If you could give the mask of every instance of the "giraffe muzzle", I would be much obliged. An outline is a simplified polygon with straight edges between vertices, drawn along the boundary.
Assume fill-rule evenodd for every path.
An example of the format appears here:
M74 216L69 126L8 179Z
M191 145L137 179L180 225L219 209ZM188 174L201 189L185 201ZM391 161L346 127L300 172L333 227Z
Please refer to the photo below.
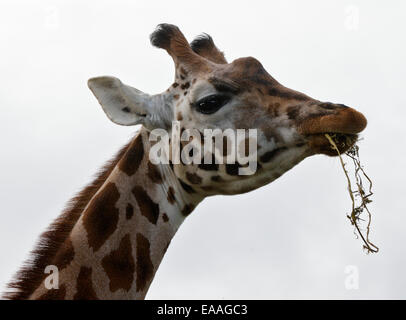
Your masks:
M299 133L305 136L313 153L324 154L331 156L336 156L337 154L331 147L329 142L323 134L334 134L338 143L337 145L341 153L345 152L354 145L358 138L358 134L364 130L367 124L367 121L364 115L352 108L341 105L337 105L337 107L333 109L332 113L306 119L299 125L298 130Z

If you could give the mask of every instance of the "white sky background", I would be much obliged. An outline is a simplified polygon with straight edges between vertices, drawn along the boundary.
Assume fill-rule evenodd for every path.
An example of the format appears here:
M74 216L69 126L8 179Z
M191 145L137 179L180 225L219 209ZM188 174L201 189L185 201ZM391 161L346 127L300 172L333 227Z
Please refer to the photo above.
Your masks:
M149 45L149 35L158 23L167 22L178 25L190 40L201 32L209 33L229 60L244 56L253 56L259 59L270 74L283 84L320 100L347 104L363 112L369 121L360 150L361 158L374 182L373 223L371 238L382 249L377 255L365 255L345 215L350 208L345 179L337 159L320 156L308 158L272 184L250 193L231 197L217 196L205 200L183 224L172 242L146 298L239 299L301 298L350 299L405 298L406 288L404 173L405 144L404 140L406 48L404 41L406 3L402 1L377 2L367 1L165 1L2 1L0 5L0 168L0 257L0 288L10 279L32 248L38 236L60 212L69 198L86 184L101 165L133 135L134 128L116 126L107 119L86 84L88 77L111 74L149 94L164 91L172 82L174 75L173 62L166 52ZM345 267L355 265L359 271L359 290L345 289ZM348 24L351 13L358 11L358 24Z

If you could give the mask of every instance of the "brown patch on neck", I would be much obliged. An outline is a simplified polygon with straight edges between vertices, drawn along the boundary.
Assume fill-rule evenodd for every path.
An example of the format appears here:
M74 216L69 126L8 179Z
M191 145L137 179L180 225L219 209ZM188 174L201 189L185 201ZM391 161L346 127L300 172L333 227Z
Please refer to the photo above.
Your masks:
M132 191L136 199L138 205L140 209L141 214L147 218L151 223L156 224L159 216L159 205L152 200L144 189L140 186L135 186Z
M58 267L58 270L62 270L68 266L73 260L74 256L74 250L71 239L67 238L65 242L62 244L60 249L56 255L53 264Z
M169 220L169 218L166 213L163 213L162 218L164 222L168 222Z
M133 204L128 203L126 209L126 219L129 220L133 217L134 213L134 209L132 205Z
M237 163L231 164L225 164L225 169L227 174L234 176L240 175L239 174L239 169L241 166L238 162Z
M213 152L212 154L212 158L211 163L204 163L204 158L203 158L201 163L197 166L201 169L207 171L217 171L219 168L219 164L216 164L215 161L215 156Z
M73 298L75 300L98 300L98 298L94 290L92 282L92 269L87 267L81 267L77 280L77 291Z
M172 204L174 203L176 199L175 196L174 188L173 187L169 187L168 189L167 198L168 202Z
M113 251L107 256L102 260L102 265L106 273L109 278L110 282L109 286L111 291L114 292L120 289L123 289L128 292L131 288L134 278L135 265L134 260L132 253L132 246L129 233L121 241L118 249Z
M196 191L189 185L184 182L180 179L178 179L179 182L182 188L188 193L195 193Z
M202 178L198 175L195 173L186 172L186 177L190 183L191 182L193 184L201 184L202 180Z
M64 284L63 284L58 288L60 289L53 289L47 290L47 292L40 296L37 300L64 300L66 296L66 288Z
M139 134L134 140L128 148L122 159L119 163L119 168L129 176L132 176L138 169L142 161L144 154L144 147L141 134Z
M92 182L70 200L63 212L48 228L40 237L36 248L30 253L30 257L8 285L9 291L2 296L6 299L15 300L27 300L31 295L39 286L45 278L44 270L47 266L52 264L55 256L65 242L89 201L101 187L125 153L131 142L120 149L112 160L108 161L101 169Z
M147 174L150 179L153 180L151 181L158 184L163 182L162 177L158 167L149 161L148 162L148 170Z
M137 245L136 254L136 282L137 292L146 290L152 279L154 268L151 260L150 253L150 244L149 240L140 233L137 233L136 238Z
M92 201L87 209L84 213L83 222L85 228L87 232L89 245L96 252L116 230L119 217L119 211L115 206L120 196L116 185L110 181Z

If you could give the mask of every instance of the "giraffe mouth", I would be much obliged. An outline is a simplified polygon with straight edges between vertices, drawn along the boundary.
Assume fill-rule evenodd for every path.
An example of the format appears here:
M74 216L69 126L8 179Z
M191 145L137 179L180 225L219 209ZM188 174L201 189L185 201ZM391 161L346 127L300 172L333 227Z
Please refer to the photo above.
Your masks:
M367 121L363 114L350 107L336 109L338 111L333 114L324 115L314 118L312 117L304 120L299 127L299 133L305 136L309 143L312 152L316 154L324 154L330 156L337 156L337 152L333 149L325 134L330 134L335 142L340 153L344 153L354 145L358 138L358 134L363 131L367 124Z
M333 139L340 153L344 153L348 150L355 144L358 139L358 134L348 134L329 132L325 132L327 133L314 134L307 136L309 145L312 151L316 154L324 154L330 156L338 156L337 152L332 147L332 146L324 134L328 134L333 137Z

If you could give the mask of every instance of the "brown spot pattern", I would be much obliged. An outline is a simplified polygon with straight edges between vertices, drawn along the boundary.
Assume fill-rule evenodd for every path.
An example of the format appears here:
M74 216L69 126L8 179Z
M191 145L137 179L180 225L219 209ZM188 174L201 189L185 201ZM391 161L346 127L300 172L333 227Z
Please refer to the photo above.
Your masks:
M159 216L159 205L157 204L151 199L143 188L139 186L135 186L132 191L136 199L142 215L148 219L151 223L156 224Z
M94 290L92 283L92 268L90 268L82 266L78 275L76 287L77 287L77 291L73 298L75 300L98 300L98 298Z
M59 270L62 270L68 266L72 261L74 257L74 250L71 239L67 237L67 239L61 246L58 252L55 257L54 264L55 265L57 266Z
M53 289L47 290L47 292L40 296L37 300L64 300L66 295L66 288L64 284L63 284L58 288L60 289Z
M181 88L182 90L187 89L190 87L190 83L189 82L185 82L187 83L181 85Z
M227 174L235 176L239 174L239 168L241 167L239 163L234 163L236 164L227 164L225 165L225 169Z
M202 163L199 164L198 167L203 170L208 171L217 171L219 167L219 165L215 163L215 157L213 153L212 154L212 158L211 163L204 163L204 158L202 159Z
M47 265L54 264L54 259L58 251L61 246L69 236L72 230L83 213L83 210L96 193L102 186L107 178L125 153L130 144L129 143L122 147L112 160L108 161L101 169L93 181L73 197L64 211L47 229L41 236L37 245L32 252L32 256L25 266L23 266L12 281L7 285L11 289L4 293L2 297L11 300L27 300L43 281L45 277L44 270Z
M167 198L168 202L172 204L174 203L176 199L175 197L175 193L173 187L169 187L168 190Z
M152 280L154 267L153 266L150 255L150 244L149 240L140 233L137 233L136 238L136 242L137 246L136 251L136 284L137 292L145 290L147 286L150 282Z
M153 162L148 161L148 170L147 174L148 176L152 181L153 182L158 184L162 182L163 181L162 178L161 174L157 166L152 163Z
M120 195L114 183L110 182L104 188L93 200L90 204L89 208L84 212L83 223L88 235L89 246L96 252L113 233L116 230L119 217L119 211L115 206L120 196Z
M198 165L199 168L206 171L217 171L219 167L219 165L215 163L208 164L202 163Z
M162 218L164 222L168 222L169 220L169 218L165 212L162 216Z
M188 193L195 193L195 190L189 185L182 181L183 180L178 179L179 182L183 189Z
M191 182L193 184L200 184L202 182L202 178L198 175L194 173L186 172L186 177L190 183Z
M124 155L122 159L119 163L119 168L128 175L131 176L137 171L140 165L144 155L144 148L141 135L137 136L135 140L130 146L127 151Z
M123 289L128 292L130 290L134 280L135 265L134 260L132 253L132 248L130 236L128 233L121 241L118 249L113 251L102 260L102 265L110 281L109 287L112 292L114 292L120 289Z

